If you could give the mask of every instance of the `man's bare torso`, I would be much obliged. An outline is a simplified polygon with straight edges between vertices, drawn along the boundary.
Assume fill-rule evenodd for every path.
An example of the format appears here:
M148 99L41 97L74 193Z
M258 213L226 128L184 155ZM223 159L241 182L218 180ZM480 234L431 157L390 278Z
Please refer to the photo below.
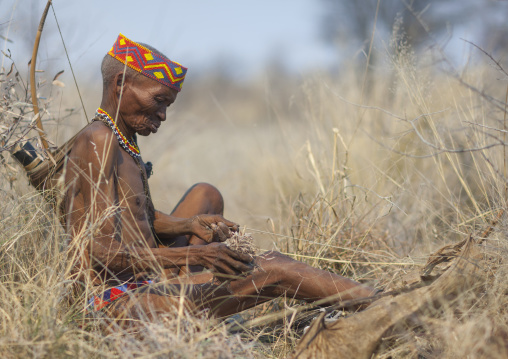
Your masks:
M147 213L147 200L144 188L143 179L145 169L136 162L128 153L121 149L112 131L100 122L96 121L80 133L71 151L66 177L66 184L70 185L66 199L66 210L70 217L66 223L73 223L72 230L77 234L86 225L85 221L99 220L86 215L97 212L92 209L102 196L96 185L90 181L89 173L90 157L94 155L101 165L103 174L109 170L106 166L113 166L113 172L111 178L100 178L108 182L108 187L112 192L115 203L107 203L108 209L107 214L113 216L115 238L126 245L147 246L151 248L157 247L152 232Z

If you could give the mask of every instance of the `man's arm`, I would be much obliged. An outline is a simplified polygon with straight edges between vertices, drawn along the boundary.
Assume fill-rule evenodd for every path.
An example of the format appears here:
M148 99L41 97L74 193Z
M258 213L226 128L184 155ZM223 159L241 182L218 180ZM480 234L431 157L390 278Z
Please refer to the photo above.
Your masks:
M247 255L238 253L231 250L225 245L220 243L212 243L208 245L199 245L175 248L158 248L128 247L114 240L95 239L91 251L92 255L92 259L95 263L100 264L113 273L157 272L167 268L180 267L186 265L198 265L218 272L232 275L243 272L249 271L253 268L247 264L253 259Z
M188 218L178 218L171 216L157 210L155 214L154 229L156 234L162 236L175 237L181 235L195 235L208 243L215 242L223 242L232 235L232 232L237 232L239 228L238 224L230 221L219 215L213 215L203 214Z

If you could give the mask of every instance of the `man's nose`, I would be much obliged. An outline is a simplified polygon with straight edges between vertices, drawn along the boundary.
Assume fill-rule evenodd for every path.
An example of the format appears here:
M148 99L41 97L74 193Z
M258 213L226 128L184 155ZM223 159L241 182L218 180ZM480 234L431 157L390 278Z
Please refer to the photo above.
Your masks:
M165 121L166 117L166 109L160 109L162 110L157 111L157 116L160 121Z

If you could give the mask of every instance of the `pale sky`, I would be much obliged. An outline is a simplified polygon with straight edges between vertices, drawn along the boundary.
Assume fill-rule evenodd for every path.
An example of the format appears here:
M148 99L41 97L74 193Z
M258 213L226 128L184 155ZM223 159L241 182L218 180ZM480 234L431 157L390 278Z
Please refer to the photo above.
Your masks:
M218 58L222 59L221 66L231 66L240 76L242 72L254 73L262 69L266 61L277 57L291 70L305 69L311 66L327 65L334 61L335 52L319 40L318 34L322 8L316 0L259 0L252 2L233 0L156 1L144 2L139 1L53 0L54 7L73 66L81 70L89 66L97 67L102 57L110 48L120 32L135 41L145 42L157 48L171 58L189 67L189 71L203 69L216 62ZM7 44L16 57L28 49L21 44L24 38L31 46L45 1L19 0L0 0L2 11L0 15L0 33L5 36L14 5L16 5L8 36L15 42ZM50 9L44 31L39 58L42 64L47 61L58 67L59 63L66 63L63 47L57 31L54 15ZM4 41L0 40L1 46L4 50Z
M319 39L320 22L326 9L320 0L191 0L187 1L155 0L147 2L127 0L53 0L55 10L72 63L81 78L98 77L101 59L111 47L120 32L133 40L147 43L157 48L170 58L189 68L188 77L208 71L212 71L217 64L238 78L255 75L264 69L267 61L275 59L289 71L307 73L310 69L326 67L336 64L342 59L351 59L362 55L360 48L335 49ZM42 0L0 0L0 35L9 37L14 43L8 43L0 39L1 50L10 49L17 64L28 62L40 17L46 1ZM68 64L52 10L50 10L43 34L38 60L38 67L51 71L65 69L68 76ZM461 38L475 41L475 34L479 32L477 25L471 23L464 26L450 26L450 38L446 39L446 51L455 61L465 63L471 49ZM377 41L379 52L385 47ZM341 34L347 39L351 35Z

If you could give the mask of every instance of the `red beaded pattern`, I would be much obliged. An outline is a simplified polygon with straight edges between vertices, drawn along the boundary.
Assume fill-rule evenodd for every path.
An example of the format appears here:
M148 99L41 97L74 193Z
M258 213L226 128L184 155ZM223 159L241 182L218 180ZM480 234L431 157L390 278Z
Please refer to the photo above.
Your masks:
M129 39L120 33L118 37L108 54L134 70L165 85L178 91L180 91L187 72L187 68L176 62L172 61L161 55L157 54L145 47Z

